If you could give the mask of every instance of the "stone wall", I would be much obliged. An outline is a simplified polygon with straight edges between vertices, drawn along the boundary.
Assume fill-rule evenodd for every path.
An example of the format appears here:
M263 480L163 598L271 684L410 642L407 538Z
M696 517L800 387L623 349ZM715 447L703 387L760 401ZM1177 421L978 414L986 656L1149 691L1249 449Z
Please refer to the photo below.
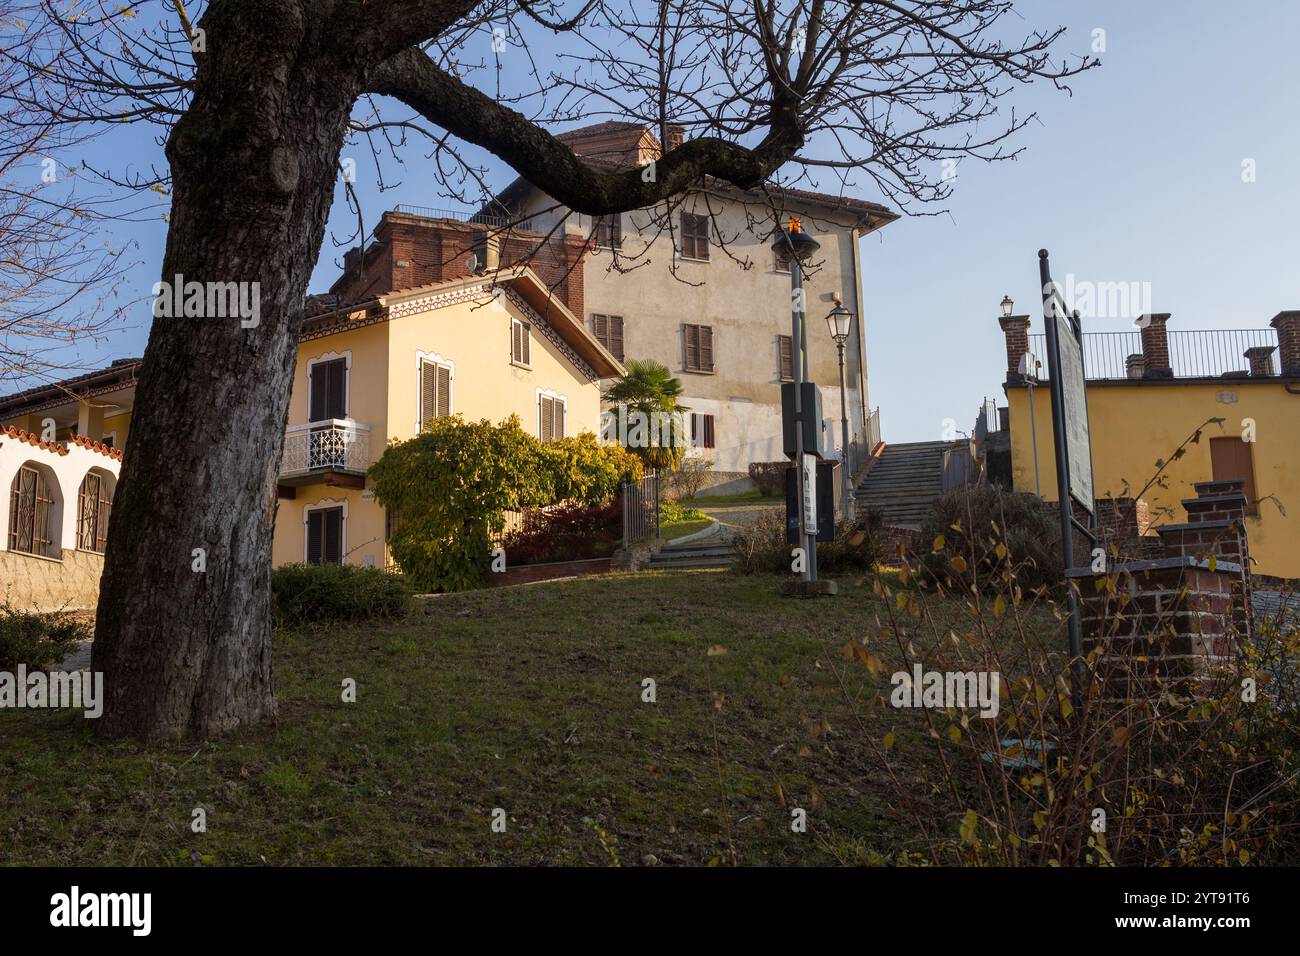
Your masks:
M16 609L29 611L92 610L97 604L100 578L103 570L103 556L92 552L63 549L62 560L39 557L12 551L0 551L0 602L7 602Z

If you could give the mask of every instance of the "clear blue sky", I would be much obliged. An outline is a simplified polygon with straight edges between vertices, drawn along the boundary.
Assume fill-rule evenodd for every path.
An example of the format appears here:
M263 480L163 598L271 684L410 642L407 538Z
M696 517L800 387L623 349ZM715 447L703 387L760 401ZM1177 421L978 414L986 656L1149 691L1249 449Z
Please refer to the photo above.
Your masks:
M944 418L968 430L984 395L1002 400L1003 342L996 320L1001 296L1009 293L1041 332L1036 250L1051 249L1055 276L1102 282L1150 282L1155 311L1172 313L1171 328L1259 328L1281 309L1300 308L1300 98L1294 75L1295 38L1300 35L1300 5L1293 0L1252 0L1230 6L1208 0L1034 0L1021 4L1027 27L1061 24L1070 28L1060 52L1090 53L1095 28L1107 31L1102 67L1074 80L1072 97L1044 85L1018 90L1003 102L1042 118L1017 140L1026 148L1018 160L990 165L964 161L944 216L901 219L862 243L871 402L881 406L885 439L896 442L939 439ZM419 146L407 149L405 169L388 172L401 186L379 194L363 147L344 150L356 157L367 230L383 210L401 202L440 207L454 205L432 193ZM144 224L117 227L114 237L139 242L131 287L143 297L159 274L166 224L152 219ZM88 344L68 360L92 369L113 358L142 354L147 336L148 304L134 310L131 326L105 343ZM85 157L101 165L130 155L138 167L163 161L147 130L123 129L91 146ZM351 233L356 217L344 207L341 187L310 289L323 291L336 275L341 251L329 238ZM495 159L470 151L492 169L491 183L501 187L514 176ZM1242 160L1256 162L1256 182L1242 183ZM1113 320L1085 327L1106 331L1131 327Z

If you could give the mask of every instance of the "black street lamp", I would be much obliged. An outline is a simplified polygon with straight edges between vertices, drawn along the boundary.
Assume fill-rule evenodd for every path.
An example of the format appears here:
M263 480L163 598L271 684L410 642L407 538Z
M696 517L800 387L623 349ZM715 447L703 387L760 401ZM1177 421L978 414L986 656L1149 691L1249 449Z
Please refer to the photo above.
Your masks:
M852 519L853 515L852 479L850 470L848 430L846 403L845 363L844 359L846 342L849 336L854 314L837 301L836 306L826 317L830 333L836 344L838 353L841 408L841 461L843 492L843 512L846 518Z
M796 483L796 504L799 514L800 538L804 545L806 558L801 576L805 582L817 581L816 550L816 527L809 528L804 518L804 502L808 494L816 495L815 480L813 489L805 489L804 460L804 428L802 400L802 386L808 375L808 353L805 308L805 296L802 279L803 265L820 249L820 243L803 231L798 218L792 216L786 229L778 229L772 248L780 257L789 260L791 276L793 393L795 420L794 424Z

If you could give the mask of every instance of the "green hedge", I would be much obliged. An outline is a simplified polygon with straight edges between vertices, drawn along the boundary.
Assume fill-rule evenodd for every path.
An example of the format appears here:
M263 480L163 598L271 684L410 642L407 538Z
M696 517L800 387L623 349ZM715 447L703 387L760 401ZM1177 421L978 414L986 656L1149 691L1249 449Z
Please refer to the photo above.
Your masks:
M274 568L271 581L277 624L290 627L309 623L331 621L352 621L399 616L408 608L412 593L408 584L399 576L387 574L381 570L350 565L324 565L290 564Z

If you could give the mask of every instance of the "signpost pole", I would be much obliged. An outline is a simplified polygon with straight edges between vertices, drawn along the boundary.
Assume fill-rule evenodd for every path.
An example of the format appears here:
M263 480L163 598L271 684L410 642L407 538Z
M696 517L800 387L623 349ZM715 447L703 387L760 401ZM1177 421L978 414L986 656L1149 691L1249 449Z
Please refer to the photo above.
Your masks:
M1074 565L1072 498L1069 485L1069 453L1067 449L1063 377L1056 311L1064 312L1065 303L1056 301L1059 297L1051 278L1047 249L1041 249L1038 253L1048 356L1056 471L1064 568L1068 572ZM1075 589L1067 573L1068 627L1069 650L1072 661L1073 693L1076 709L1080 703L1083 684L1083 668L1078 601Z
M816 482L809 488L805 471L804 430L805 424L802 403L802 385L808 375L807 356L806 322L802 276L802 264L798 255L790 255L792 290L792 349L796 351L792 358L794 384L796 468L796 498L799 510L800 540L805 550L803 581L817 581L816 526L809 528L805 515L805 502L808 495L816 496Z

